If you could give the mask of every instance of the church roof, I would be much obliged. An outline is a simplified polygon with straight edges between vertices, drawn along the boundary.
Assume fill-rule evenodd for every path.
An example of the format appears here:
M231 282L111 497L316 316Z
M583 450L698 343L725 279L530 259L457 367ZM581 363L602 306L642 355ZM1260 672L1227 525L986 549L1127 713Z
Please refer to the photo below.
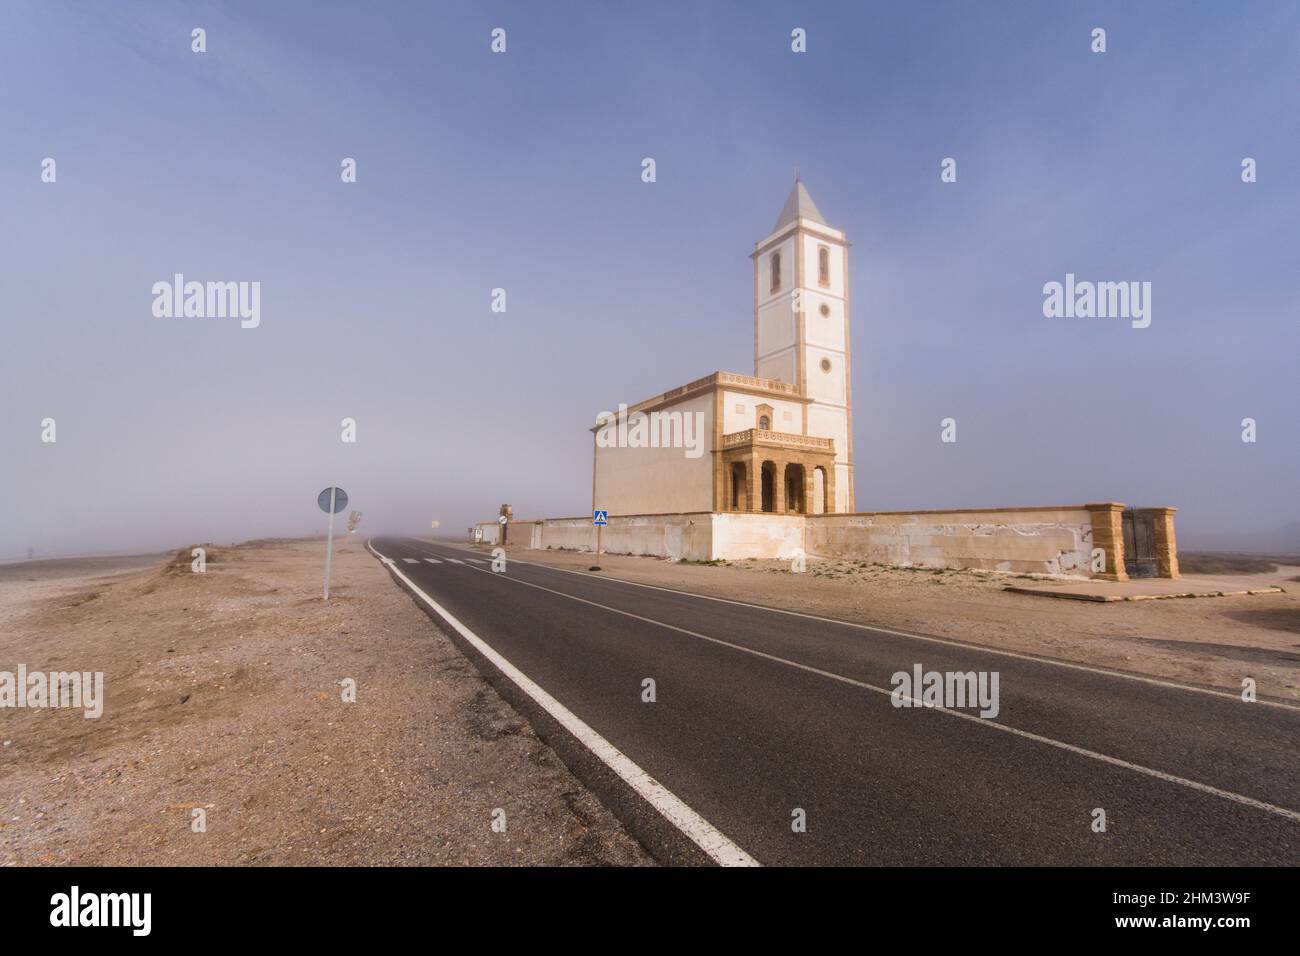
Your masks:
M823 225L827 224L800 179L796 179L775 226L773 232L778 230L800 218L808 219Z
M588 430L596 433L602 426L602 422L614 421L617 415L652 411L696 397L703 393L719 390L736 391L776 398L787 401L811 404L814 400L806 394L805 390L791 383L723 371L717 371L709 375L630 406L622 406L620 412L602 412L602 418Z

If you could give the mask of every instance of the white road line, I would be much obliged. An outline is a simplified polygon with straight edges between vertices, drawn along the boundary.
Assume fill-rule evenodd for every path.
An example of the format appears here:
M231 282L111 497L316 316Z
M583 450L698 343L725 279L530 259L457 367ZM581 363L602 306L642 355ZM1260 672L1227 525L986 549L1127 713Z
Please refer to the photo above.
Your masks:
M635 763L492 648L422 590L389 561L387 566L450 626L586 747L666 819L721 866L756 866L760 864ZM367 547L382 560L388 561L367 541ZM492 573L474 567L482 573Z
M445 560L451 563L460 564L466 563L458 559L452 558L446 558Z
M424 560L429 563L434 564L439 564L442 562L438 559L430 557L426 557Z
M978 726L1006 733L1115 766L1271 813L1300 823L1300 813L1289 809L1094 751L943 706L927 706L927 709L972 722ZM540 585L504 575L491 575L496 578L537 589L748 654L886 696L893 697L893 691L828 671L659 621ZM918 698L911 698L916 706L925 706ZM491 574L483 569L472 568L480 573Z
M406 563L411 564L415 564L419 563L417 558L405 557L402 560Z
M1123 672L948 639L900 631L881 626L842 620L791 610L638 582L518 559L510 557L511 562L558 572L579 575L597 580L670 593L688 597L728 604L853 628L1007 657L1030 662L1075 670L1239 701L1240 694ZM1297 705L1279 701L1257 699L1251 706L1270 706L1294 711L1300 709Z

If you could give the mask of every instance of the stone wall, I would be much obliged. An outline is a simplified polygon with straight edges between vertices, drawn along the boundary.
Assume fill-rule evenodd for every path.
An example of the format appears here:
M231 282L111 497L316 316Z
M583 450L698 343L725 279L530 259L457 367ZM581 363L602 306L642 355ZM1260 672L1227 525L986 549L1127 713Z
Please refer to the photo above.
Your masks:
M602 535L601 547L608 553L667 557L673 559L710 560L713 514L706 512L681 514L612 516ZM537 549L560 549L595 552L598 531L590 517L511 522L506 539L512 545ZM498 540L495 524L483 521L484 543L495 544Z
M1089 575L1092 549L1092 517L1086 506L1073 507L811 515L806 519L805 548L809 555L846 558L892 565L934 568L973 569L1008 572Z
M1116 502L1075 506L811 515L699 512L684 514L611 516L603 536L603 550L612 553L696 560L791 559L800 548L808 555L902 566L1088 576L1123 579L1124 553L1117 520L1124 507ZM588 517L512 522L507 540L517 546L595 551L597 530ZM1161 576L1178 576L1172 508L1161 508L1157 511L1156 538ZM485 543L496 543L499 528L495 522L482 522ZM1101 549L1102 566L1094 573L1093 549Z
M756 514L748 513L717 513L712 516L712 548L710 557L737 560L748 558L773 558L788 559L794 556L795 551L804 548L805 536L805 518L801 515Z

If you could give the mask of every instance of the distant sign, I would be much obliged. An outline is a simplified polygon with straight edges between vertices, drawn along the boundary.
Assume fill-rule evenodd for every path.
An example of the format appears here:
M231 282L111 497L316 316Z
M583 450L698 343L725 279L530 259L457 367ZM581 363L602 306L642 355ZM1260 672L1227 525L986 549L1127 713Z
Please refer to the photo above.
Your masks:
M440 526L440 521L434 520L431 524L431 529L438 529Z
M608 514L607 510L595 510L593 513L593 525L608 525Z
M347 529L349 533L353 533L356 529L362 517L362 513L354 510L349 517Z
M507 516L503 514L498 519L498 523L502 525L506 525L508 520Z
M328 487L321 492L318 497L318 505L322 511L329 514L326 564L325 569L323 595L324 599L328 602L332 561L334 516L346 508L348 501L348 496L341 488L333 487ZM360 513L354 512L353 521L348 528L350 533L355 526L355 521L360 519Z
M339 513L347 507L348 497L345 491L340 488L325 488L318 497L318 504L321 510L326 513ZM333 494L333 506L331 509L331 498Z

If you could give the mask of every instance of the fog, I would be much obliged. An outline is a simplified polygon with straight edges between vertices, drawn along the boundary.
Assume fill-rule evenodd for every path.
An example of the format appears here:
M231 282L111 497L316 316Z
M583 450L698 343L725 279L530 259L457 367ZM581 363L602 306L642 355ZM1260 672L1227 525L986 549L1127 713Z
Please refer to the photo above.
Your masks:
M644 9L556 5L386 4L384 17L353 4L67 5L8 3L0 36L2 348L0 352L0 558L136 551L324 532L316 493L336 483L363 515L360 532L461 532L510 501L518 518L580 515L590 508L591 427L597 414L720 370L752 372L752 244L771 229L797 167L824 217L849 234L857 510L1118 502L1176 506L1182 547L1300 548L1296 398L1300 78L1293 46L1300 9L1288 4L1186 9L1181 4L1017 6L1014 18L966 4L853 12L714 4ZM1151 282L1151 323L1043 316L1043 285L1070 274L1086 280ZM186 280L260 283L259 321L154 315L154 285ZM808 29L809 53L790 53L791 26ZM1089 30L1107 27L1109 51L1090 53ZM508 29L507 53L488 51L490 29ZM939 183L942 158L957 158L957 182ZM1242 158L1258 160L1258 183L1241 182ZM958 442L938 441L945 417L957 419ZM205 28L207 53L191 52L191 29ZM640 181L645 156L657 160L657 183ZM341 182L343 159L356 159L357 182ZM489 309L494 288L506 289L506 312ZM1243 418L1257 422L1257 441L1241 441ZM42 182L44 159L56 160L56 181Z

